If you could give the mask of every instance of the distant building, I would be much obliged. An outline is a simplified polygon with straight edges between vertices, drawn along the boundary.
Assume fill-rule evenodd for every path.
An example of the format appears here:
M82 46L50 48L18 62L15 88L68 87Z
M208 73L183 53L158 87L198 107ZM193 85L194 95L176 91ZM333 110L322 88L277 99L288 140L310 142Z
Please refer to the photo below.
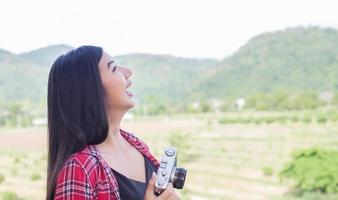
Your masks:
M197 101L194 101L191 105L192 108L196 110L199 109L200 105L201 104Z
M42 126L47 125L47 118L36 118L32 120L32 125L35 126Z
M123 116L123 120L128 120L126 121L134 119L134 114L128 112L124 114L126 115Z
M245 99L241 98L239 100L238 98L235 102L235 106L237 111L239 111L243 109L245 105L246 102Z

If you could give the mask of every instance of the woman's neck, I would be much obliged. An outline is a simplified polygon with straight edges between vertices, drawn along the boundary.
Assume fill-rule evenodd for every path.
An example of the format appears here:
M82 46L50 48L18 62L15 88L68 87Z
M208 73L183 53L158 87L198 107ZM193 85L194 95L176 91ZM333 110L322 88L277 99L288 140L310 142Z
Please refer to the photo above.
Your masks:
M107 138L101 143L97 145L101 152L110 153L114 153L123 151L126 147L126 142L127 142L123 137L120 132L120 124L125 112L122 111L118 112L115 109L114 112L108 112L108 115L109 129Z

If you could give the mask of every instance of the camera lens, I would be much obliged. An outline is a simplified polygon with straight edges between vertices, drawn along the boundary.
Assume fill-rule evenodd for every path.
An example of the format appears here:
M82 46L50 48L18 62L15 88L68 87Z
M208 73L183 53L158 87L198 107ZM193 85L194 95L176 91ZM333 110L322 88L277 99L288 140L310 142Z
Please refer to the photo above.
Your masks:
M183 168L176 168L175 173L175 175L173 183L173 187L177 189L182 189L184 185L187 171Z

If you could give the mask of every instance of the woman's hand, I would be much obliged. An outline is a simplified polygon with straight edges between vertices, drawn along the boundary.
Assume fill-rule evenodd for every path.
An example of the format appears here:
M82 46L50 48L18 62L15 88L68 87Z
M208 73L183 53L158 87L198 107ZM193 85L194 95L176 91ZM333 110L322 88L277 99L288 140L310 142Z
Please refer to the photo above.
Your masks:
M171 183L170 182L166 190L158 196L155 195L154 192L156 178L156 174L153 172L151 179L149 181L147 188L145 192L144 200L180 200L180 198L176 193Z

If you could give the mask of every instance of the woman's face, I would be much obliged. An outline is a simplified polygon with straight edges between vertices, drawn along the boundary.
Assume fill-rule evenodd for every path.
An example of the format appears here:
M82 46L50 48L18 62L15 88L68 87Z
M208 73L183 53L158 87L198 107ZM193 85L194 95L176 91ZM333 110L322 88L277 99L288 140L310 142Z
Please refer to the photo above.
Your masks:
M132 82L129 79L132 74L131 70L126 67L123 67L117 64L110 55L104 52L101 59L99 63L99 71L101 79L105 92L105 97L104 95L106 105L109 110L113 109L116 110L116 109L125 111L133 107L135 103L132 101L132 95L129 91L130 94L127 93L127 88L129 88Z

